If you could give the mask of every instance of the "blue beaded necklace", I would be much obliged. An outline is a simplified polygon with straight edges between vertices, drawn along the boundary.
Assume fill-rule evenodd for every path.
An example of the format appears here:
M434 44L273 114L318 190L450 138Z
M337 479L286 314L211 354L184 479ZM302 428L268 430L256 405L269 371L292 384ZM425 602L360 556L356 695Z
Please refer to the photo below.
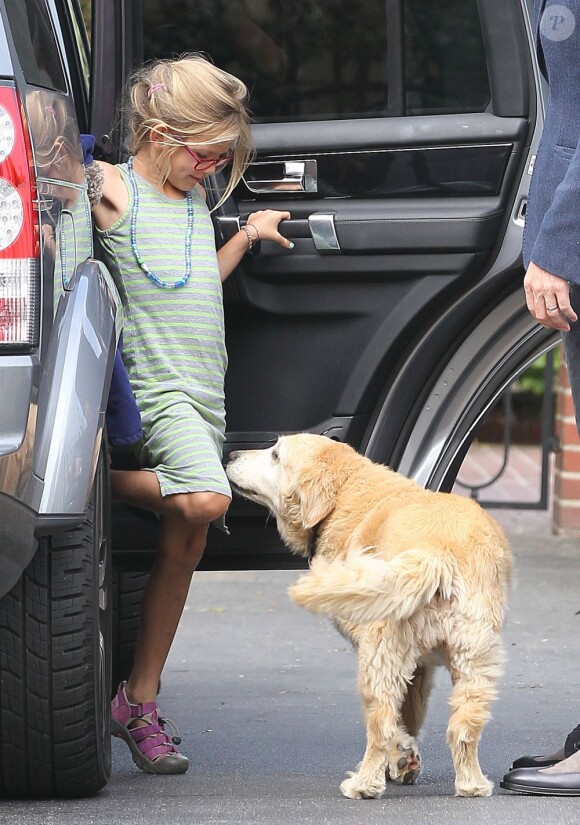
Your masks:
M185 242L185 274L178 280L174 282L164 281L152 272L144 261L139 252L136 239L136 228L139 203L139 195L137 183L133 167L133 156L127 160L128 175L132 191L132 205L130 227L130 236L131 248L136 261L143 272L155 283L160 287L166 289L174 289L184 286L190 278L192 270L191 249L194 219L193 197L191 192L186 192L188 221Z

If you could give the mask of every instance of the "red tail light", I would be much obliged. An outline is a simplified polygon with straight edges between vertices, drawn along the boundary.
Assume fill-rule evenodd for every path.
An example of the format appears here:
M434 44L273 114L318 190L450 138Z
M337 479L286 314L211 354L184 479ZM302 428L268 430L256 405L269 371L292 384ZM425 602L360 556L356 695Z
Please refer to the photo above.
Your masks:
M24 112L14 84L0 83L0 352L32 348L38 344L39 262L38 214L37 209L36 186L29 135Z

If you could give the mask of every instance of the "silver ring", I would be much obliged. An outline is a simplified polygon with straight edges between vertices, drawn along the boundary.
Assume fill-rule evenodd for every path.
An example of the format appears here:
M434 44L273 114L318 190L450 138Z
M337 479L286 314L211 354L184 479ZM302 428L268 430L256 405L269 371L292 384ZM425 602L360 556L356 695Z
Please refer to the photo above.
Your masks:
M550 312L554 311L559 309L558 305L557 305L550 307L546 307L547 311Z

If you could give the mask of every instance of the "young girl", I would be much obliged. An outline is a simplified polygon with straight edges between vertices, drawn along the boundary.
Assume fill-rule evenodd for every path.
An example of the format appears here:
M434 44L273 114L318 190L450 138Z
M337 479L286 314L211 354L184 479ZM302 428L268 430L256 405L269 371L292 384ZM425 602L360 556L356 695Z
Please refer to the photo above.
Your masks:
M121 684L112 703L112 732L127 741L136 764L147 773L170 774L186 772L189 762L168 739L156 700L158 684L181 615L192 576L203 552L209 523L224 516L232 496L221 462L225 428L224 379L226 364L221 282L227 278L247 251L261 240L272 240L289 249L293 245L278 233L278 223L291 215L286 212L262 211L251 214L246 225L216 254L213 229L201 184L205 176L233 164L225 199L239 180L251 154L249 119L244 103L248 92L242 82L195 54L176 60L163 60L140 69L131 79L129 111L131 156L125 165L100 164L104 176L101 200L92 210L107 264L117 284L124 308L123 357L142 420L144 436L137 450L141 471L111 471L112 495L123 502L156 512L161 516L160 544L143 598L140 628L133 669L126 683Z

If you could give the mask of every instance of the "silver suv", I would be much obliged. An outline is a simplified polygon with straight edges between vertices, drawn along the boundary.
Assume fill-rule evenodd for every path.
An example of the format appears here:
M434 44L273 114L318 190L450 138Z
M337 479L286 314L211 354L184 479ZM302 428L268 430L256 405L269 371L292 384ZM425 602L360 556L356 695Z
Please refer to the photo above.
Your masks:
M110 776L109 704L113 666L117 680L130 665L140 595L155 542L155 523L136 510L114 505L110 524L104 418L120 319L118 295L93 246L79 132L95 134L99 156L115 162L123 158L124 126L117 103L130 68L146 59L201 49L246 81L251 91L256 158L232 197L214 213L218 245L249 211L271 207L292 212L282 229L296 244L291 255L265 243L259 256L245 258L224 290L229 359L226 389L229 450L272 442L280 432L307 430L341 440L435 489L450 489L480 419L514 377L555 342L552 334L532 323L522 299L521 245L529 180L542 123L542 92L526 0L376 0L282 3L278 0L193 0L186 4L161 0L92 0L90 52L77 0L0 0L0 796L80 796L96 792ZM231 537L213 533L204 561L206 567L277 566L290 564L271 523L264 529L264 513L243 502L234 502L228 517ZM219 175L207 182L209 204L216 203L225 181ZM129 457L112 452L111 460L121 466Z

